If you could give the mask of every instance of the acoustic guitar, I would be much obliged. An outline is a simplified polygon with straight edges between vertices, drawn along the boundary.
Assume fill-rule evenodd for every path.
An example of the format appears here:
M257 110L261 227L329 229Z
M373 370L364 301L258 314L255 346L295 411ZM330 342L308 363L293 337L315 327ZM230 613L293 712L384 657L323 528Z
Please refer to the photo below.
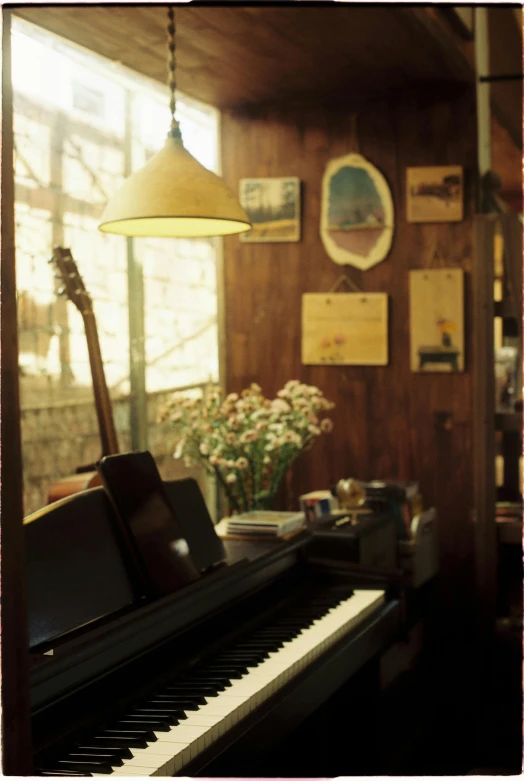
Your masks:
M60 293L66 295L79 311L83 318L93 384L94 396L102 449L101 456L118 454L119 450L117 437L113 419L110 399L105 377L96 323L91 300L69 249L56 247L50 262L53 263L63 283L63 287ZM87 467L80 467L75 474L62 478L50 486L48 498L49 503L101 484L101 478L92 464Z

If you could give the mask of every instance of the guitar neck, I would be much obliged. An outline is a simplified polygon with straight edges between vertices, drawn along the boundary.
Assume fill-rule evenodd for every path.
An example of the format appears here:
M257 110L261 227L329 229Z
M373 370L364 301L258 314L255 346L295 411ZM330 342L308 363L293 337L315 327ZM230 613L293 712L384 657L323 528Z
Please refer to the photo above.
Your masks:
M84 324L92 376L95 403L102 446L102 456L113 455L119 453L118 442L112 412L111 403L105 377L98 335L94 313L91 311L83 313Z

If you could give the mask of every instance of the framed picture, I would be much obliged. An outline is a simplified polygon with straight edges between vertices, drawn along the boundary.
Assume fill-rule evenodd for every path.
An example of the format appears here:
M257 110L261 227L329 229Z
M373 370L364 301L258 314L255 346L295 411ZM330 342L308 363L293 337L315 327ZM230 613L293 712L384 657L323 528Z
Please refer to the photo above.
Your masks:
M384 293L309 293L302 296L302 364L310 365L388 365L388 296Z
M410 300L410 326L411 348L410 363L412 372L459 372L464 370L464 273L462 269L444 268L410 271L409 278Z
M300 179L295 177L286 177L278 178L269 177L265 178L246 178L240 180L240 201L249 217L253 227L250 231L239 236L240 240L244 242L295 242L300 240Z
M366 271L386 258L391 246L394 227L394 212L391 191L382 173L360 154L350 154L330 161L325 170L322 186L321 225L321 237L326 252L334 262L343 265L349 264Z
M407 202L407 222L452 222L463 221L463 168L459 166L439 166L437 167L408 167L406 192Z

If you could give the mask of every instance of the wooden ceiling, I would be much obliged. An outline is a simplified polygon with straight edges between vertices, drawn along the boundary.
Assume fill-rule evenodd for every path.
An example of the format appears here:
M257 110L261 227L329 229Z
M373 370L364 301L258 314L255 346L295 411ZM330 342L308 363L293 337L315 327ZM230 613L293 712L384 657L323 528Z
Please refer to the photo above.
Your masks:
M382 94L430 83L470 81L473 77L470 65L460 53L446 54L444 42L432 34L423 7L342 5L297 6L179 6L176 11L177 31L177 72L179 88L188 95L221 108L312 99L316 100L346 102L371 93ZM163 83L166 78L166 6L146 5L60 5L54 6L22 6L14 9L17 15Z

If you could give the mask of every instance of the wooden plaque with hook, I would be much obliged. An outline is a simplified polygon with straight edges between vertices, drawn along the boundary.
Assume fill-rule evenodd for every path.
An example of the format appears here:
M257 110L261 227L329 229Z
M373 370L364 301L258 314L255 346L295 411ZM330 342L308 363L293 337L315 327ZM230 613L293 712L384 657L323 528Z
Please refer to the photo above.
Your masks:
M302 363L310 365L388 365L388 296L384 293L371 293L357 292L347 293L329 292L304 294L302 300Z
M464 271L460 268L428 268L409 271L410 306L411 370L415 372L455 372L464 370Z

